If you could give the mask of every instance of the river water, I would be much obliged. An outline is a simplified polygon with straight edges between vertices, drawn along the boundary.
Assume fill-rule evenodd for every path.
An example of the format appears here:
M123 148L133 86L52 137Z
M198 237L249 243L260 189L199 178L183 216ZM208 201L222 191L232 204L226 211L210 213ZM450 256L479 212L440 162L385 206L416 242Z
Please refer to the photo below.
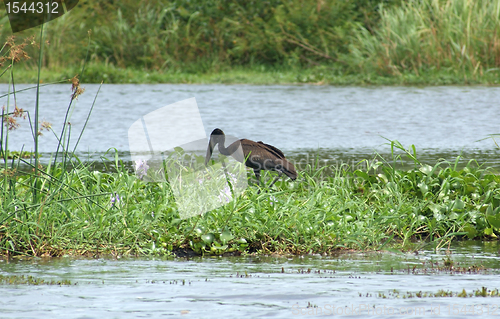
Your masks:
M500 168L500 151L489 135L500 133L500 129L497 120L500 116L500 87L340 87L305 85L283 86L221 85L103 85L97 96L99 85L87 84L83 95L78 98L70 115L72 146L83 127L90 107L95 99L95 107L77 149L82 159L91 158L96 159L109 149L116 148L124 159L129 157L128 130L132 124L143 116L167 105L192 97L196 99L206 135L217 127L234 136L263 142L279 147L291 160L311 159L317 155L331 162L347 162L351 164L363 159L371 159L376 151L390 159L390 149L385 138L400 141L407 149L413 143L421 160L432 165L440 158L452 161L462 154L461 166L473 159L484 165ZM40 96L40 119L51 122L55 131L59 134L70 99L70 84L42 86ZM28 121L18 121L22 125L10 134L9 143L11 149L34 149ZM29 110L33 118L36 93L33 89L16 93L17 106ZM40 140L40 152L50 153L55 151L58 140L51 133L45 131ZM0 85L0 92L8 92L8 85ZM30 86L17 85L17 91ZM7 105L7 97L3 97L1 103ZM169 117L164 117L165 125L169 125ZM9 103L13 106L13 94ZM44 158L51 158L49 153Z
M188 259L179 258L121 259L77 259L69 257L18 261L0 261L0 276L29 275L47 281L70 281L70 285L48 285L0 284L0 318L157 318L161 317L188 318L282 318L342 315L357 318L422 318L435 317L454 318L473 315L492 318L500 316L500 297L457 297L464 290L468 295L485 287L487 292L499 288L500 262L498 242L465 241L456 243L450 247L449 251L454 270L444 269L444 261L448 259L444 249L438 251L422 249L418 254L381 252L344 254L337 257L307 256L299 257L211 257ZM451 292L453 296L433 296L444 292Z

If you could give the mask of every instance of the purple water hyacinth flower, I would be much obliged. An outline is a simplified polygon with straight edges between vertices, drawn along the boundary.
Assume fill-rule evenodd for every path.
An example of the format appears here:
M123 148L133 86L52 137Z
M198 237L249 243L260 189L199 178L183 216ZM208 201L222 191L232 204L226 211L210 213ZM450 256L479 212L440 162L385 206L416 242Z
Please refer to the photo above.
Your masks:
M229 186L226 186L220 193L218 197L218 198L221 203L229 203L232 199L232 194L231 190ZM237 183L237 176L238 175L227 172L228 182L232 185L233 185Z
M116 203L118 205L120 201L120 197L119 194L115 193L113 194L115 195L112 195L110 200L111 204L111 206L115 206Z
M218 197L219 201L222 203L228 203L231 201L232 197L231 191L229 187L225 187L223 191L221 191Z
M135 161L135 166L136 176L140 179L142 180L143 177L147 175L147 172L149 168L149 165L147 165L147 162L148 161L139 159Z

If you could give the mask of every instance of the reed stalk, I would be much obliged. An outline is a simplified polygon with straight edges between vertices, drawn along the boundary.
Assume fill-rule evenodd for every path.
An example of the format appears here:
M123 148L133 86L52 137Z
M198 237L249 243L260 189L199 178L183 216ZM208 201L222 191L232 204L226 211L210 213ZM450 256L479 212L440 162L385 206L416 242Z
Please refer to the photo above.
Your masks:
M40 73L42 65L44 41L44 24L42 24L40 28L40 46L38 64L38 79L36 89L36 99L34 113L34 157L34 176L33 199L33 204L38 204L38 194L39 190L38 186L39 182L38 178L39 164L39 145L38 141L39 135L39 108L40 78Z

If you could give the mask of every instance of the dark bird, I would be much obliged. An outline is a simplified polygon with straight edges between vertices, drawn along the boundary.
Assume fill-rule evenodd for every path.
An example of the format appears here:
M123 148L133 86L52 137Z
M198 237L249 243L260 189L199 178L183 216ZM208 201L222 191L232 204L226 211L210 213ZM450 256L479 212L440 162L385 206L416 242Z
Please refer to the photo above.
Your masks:
M213 150L217 144L220 153L226 156L231 156L248 167L253 169L258 182L260 186L260 170L270 170L278 172L278 176L274 180L269 187L272 187L277 180L284 174L294 180L297 178L297 173L293 164L286 159L282 151L275 147L264 143L260 141L256 142L246 139L241 139L234 142L225 148L225 133L216 127L211 134L206 156L205 163L206 166L211 157ZM238 150L240 146L243 153L238 156Z

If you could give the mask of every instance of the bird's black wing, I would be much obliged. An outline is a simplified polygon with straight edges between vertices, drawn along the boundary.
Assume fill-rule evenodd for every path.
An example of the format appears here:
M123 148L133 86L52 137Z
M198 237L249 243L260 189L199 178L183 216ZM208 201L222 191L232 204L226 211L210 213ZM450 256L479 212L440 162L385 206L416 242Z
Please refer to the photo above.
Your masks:
M258 141L257 143L262 145L264 146L271 152L279 158L281 159L285 158L285 157L282 151L275 147L271 145L263 143L262 141Z

